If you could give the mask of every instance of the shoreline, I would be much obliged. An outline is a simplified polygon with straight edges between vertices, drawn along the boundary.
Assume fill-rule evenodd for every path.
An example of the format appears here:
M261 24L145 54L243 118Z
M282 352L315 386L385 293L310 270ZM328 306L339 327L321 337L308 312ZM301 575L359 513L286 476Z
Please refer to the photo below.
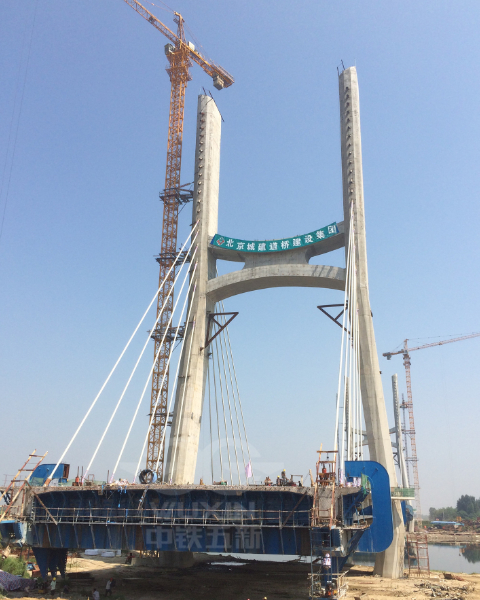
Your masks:
M480 535L475 532L463 532L459 533L453 532L445 532L437 533L427 532L427 538L428 544L448 544L452 545L469 544L480 544Z

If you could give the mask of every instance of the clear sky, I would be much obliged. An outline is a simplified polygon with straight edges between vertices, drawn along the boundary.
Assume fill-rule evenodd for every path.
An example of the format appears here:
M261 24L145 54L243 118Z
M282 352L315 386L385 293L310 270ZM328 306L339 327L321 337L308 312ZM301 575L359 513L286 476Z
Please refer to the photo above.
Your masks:
M476 1L363 1L243 2L177 0L174 6L210 57L234 75L235 85L218 93L198 65L192 68L185 109L183 182L192 181L196 103L203 86L212 91L223 116L219 232L243 239L283 238L342 220L337 66L356 65L359 76L371 303L379 352L392 351L407 337L415 344L480 330L478 314L479 208L480 119L479 34L480 4ZM156 288L161 230L161 205L157 197L164 180L169 91L163 36L121 0L4 0L0 4L0 219L4 217L0 246L0 329L1 475L15 473L33 447L57 459L117 357ZM317 311L317 304L342 301L341 292L277 288L229 299L226 309L241 312L230 328L254 462L272 473L284 464L288 473L307 473L314 465L316 448L332 446L340 330ZM412 380L423 509L453 503L463 493L480 496L478 472L480 399L480 338L412 353ZM74 468L87 463L124 379L112 387L67 458ZM92 471L103 479L117 456L137 396L131 393ZM391 375L398 371L401 391L405 392L403 363L398 355L389 362L380 357L387 407L391 415ZM149 9L173 28L172 16L158 0ZM121 473L129 477L138 453L133 445ZM189 207L181 215L179 240L186 237L190 220ZM132 443L138 446L146 426L146 405ZM208 453L202 452L197 473L208 469ZM324 259L343 267L342 251ZM152 350L141 373L147 373Z

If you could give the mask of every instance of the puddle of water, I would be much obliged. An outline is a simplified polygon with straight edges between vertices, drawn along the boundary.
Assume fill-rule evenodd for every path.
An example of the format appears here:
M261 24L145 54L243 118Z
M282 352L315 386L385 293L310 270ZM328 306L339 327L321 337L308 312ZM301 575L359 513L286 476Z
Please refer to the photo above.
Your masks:
M212 566L243 566L247 564L248 563L242 562L232 562L226 561L224 562L213 562L209 564Z

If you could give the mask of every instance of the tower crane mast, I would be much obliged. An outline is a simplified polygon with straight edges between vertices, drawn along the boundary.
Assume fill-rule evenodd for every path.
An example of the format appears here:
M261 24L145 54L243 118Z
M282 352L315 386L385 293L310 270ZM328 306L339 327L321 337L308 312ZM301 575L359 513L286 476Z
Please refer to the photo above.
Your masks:
M179 206L189 198L180 185L185 97L186 86L191 77L189 71L193 61L212 77L214 87L220 90L233 84L235 80L225 69L202 56L185 37L183 16L174 11L174 21L177 26L176 34L152 14L138 0L123 0L165 36L169 41L165 47L165 53L169 64L166 70L169 75L171 84L166 168L164 193L160 196L163 201L163 213L161 251L157 259L160 265L159 284L167 277L157 299L157 317L166 303L155 330L152 335L155 343L150 412L152 424L149 434L147 451L146 468L157 472L158 481L163 481L164 446L160 444L168 419L167 409L168 395L168 360L173 339L168 335L163 335L168 328L174 305L174 293L169 294L175 282L175 269L166 277L176 257Z
M403 349L396 351L384 353L383 356L390 360L392 356L402 354L406 376L407 402L402 404L402 408L407 408L409 415L409 428L405 433L410 437L411 456L406 459L412 463L414 480L416 507L417 515L421 516L420 490L418 470L418 465L413 407L413 399L411 385L411 368L410 352L464 340L480 336L480 332L467 335L451 339L430 343L412 348L408 348L408 339L404 340Z

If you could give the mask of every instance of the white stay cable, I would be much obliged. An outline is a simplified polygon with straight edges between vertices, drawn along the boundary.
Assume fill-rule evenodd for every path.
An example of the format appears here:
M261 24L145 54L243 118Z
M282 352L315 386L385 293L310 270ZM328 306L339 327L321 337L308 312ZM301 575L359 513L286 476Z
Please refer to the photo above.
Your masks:
M139 458L133 481L134 482L139 471L140 465L145 449L154 418L160 398L162 389L166 376L167 376L170 363L175 348L175 344L178 333L178 328L177 326L166 365L165 366L165 370L159 389L154 406L152 410L151 416L141 452ZM198 262L195 265L189 284L185 301L183 306L181 318L183 317L183 313L192 285L194 282L194 276L197 268ZM175 310L183 290L186 278L178 294L178 298L173 309L172 314L166 327L165 336L172 321ZM162 346L164 340L162 338Z
M221 375L220 366L220 362L218 358L219 353L218 348L217 338L215 338L215 348L217 356L217 364L220 390L222 403L224 424L226 438L227 454L229 466L230 473L230 477L231 485L233 485L233 478L232 473L230 452L229 439L227 425L226 417L226 413Z
M351 253L352 239L349 235L349 245L347 257L346 278L344 308L344 313L342 321L343 325L342 330L342 341L338 390L339 398L342 397L343 401L342 433L341 440L341 452L340 467L344 473L345 451L345 424L346 420L345 389L345 380L342 381L344 354L345 352L345 369L347 368L346 359L348 348L348 335L345 335L345 324L348 328L349 323L347 311L347 302L350 278L351 274L351 263L350 259ZM346 348L344 348L344 343L346 339ZM343 394L342 391L342 383L343 385Z
M241 479L239 466L237 449L235 432L234 427L232 411L230 399L230 393L228 384L225 364L224 351L222 340L222 333L218 336L220 339L220 343L222 363L224 376L225 386L230 418L230 422L232 434L233 444L236 462L239 485L241 485Z
M339 413L341 393L343 359L345 335L346 314L347 298L347 287L349 272L349 262L348 258L350 253L350 243L351 235L349 235L349 247L347 255L345 291L344 298L342 320L342 334L341 343L340 360L337 391L337 399L334 442L335 451L338 451L339 429L339 420L340 416ZM343 464L341 462L339 466L343 468ZM343 433L342 435L342 445L343 443Z
M353 454L353 449L355 426L355 401L352 372L353 360L353 320L352 316L355 309L354 304L354 296L353 292L354 282L354 261L350 257L351 267L349 296L349 327L350 333L348 347L348 369L349 395L349 413L348 417L349 427L347 442L347 448L348 460L352 460Z
M191 355L192 348L196 321L194 316L191 333L190 343L185 372L185 379L180 408L179 415L182 414L187 385L187 380L189 371ZM179 439L179 435L177 435L175 441L175 445L173 458L172 462L171 473L173 473L175 465ZM180 429L177 429L178 434ZM180 426L180 420L179 422L179 428Z
M357 421L358 415L358 409L357 405L358 399L356 392L356 377L357 373L356 354L355 350L356 342L356 292L355 287L356 283L355 274L355 266L353 263L352 268L353 272L352 283L352 300L351 323L351 355L352 357L350 370L351 372L352 391L353 401L352 407L353 417L353 430L351 456L351 460L356 460L356 456L358 423ZM355 252L355 246L354 244L353 256Z
M172 270L175 266L181 253L187 244L195 229L197 228L199 221L197 221L191 231L183 245L180 251L177 255L171 267L160 285L142 317L123 350L95 398L64 451L57 463L52 473L54 473L58 467L58 465L62 463L65 456L95 405L107 384L125 353L145 318ZM47 479L44 485L49 485L49 480Z
M148 335L144 345L120 397L110 418L100 439L83 477L82 481L85 479L96 456L115 416L134 375L146 349L151 339L151 335ZM177 274L160 311L159 311L152 329L154 332L164 311L169 298L180 276L188 258L188 251ZM192 243L194 243L197 236L196 235Z
M112 482L116 472L134 424L138 414L139 409L144 397L147 388L150 382L153 371L156 364L165 339L168 332L168 329L172 320L178 300L178 298L172 311L172 314L166 328L151 368L146 378L144 387L136 408L135 412L124 441L111 476L111 480ZM187 270L181 289L182 290L188 278L188 272ZM193 254L192 259L193 261L197 251L198 245ZM174 287L172 286L169 294L173 291Z
M363 459L363 407L360 380L360 333L359 316L358 297L357 274L357 269L355 265L355 313L356 321L355 319L356 353L356 382L357 406L358 416L357 420L358 426L358 456L357 460ZM354 242L354 250L356 253L356 247Z
M230 354L233 371L236 387L238 403L240 410L241 419L244 433L249 461L252 473L252 480L255 481L249 446L244 417L239 388L233 356L232 347L230 338L229 334L228 325L225 329L228 343L229 353ZM225 312L224 304L222 300L221 304L222 312Z
M228 327L225 327L220 336L220 342L222 346L222 354L223 352L223 342L225 345L225 352L227 359L227 363L232 394L236 420L238 434L239 438L243 464L244 468L244 472L248 484L248 478L246 474L246 464L241 431L238 415L237 404L233 382L232 373L229 354L227 352L227 342L225 332ZM238 458L237 460L237 471L238 469ZM226 317L224 316L224 322L226 321ZM232 424L232 431L233 429L233 422Z
M212 422L211 398L210 372L210 370L208 367L207 372L208 398L209 402L209 414L210 436L210 442L211 464L211 471L212 485L214 480L213 456L213 445Z
M349 340L349 380L351 400L350 405L350 445L349 460L354 460L355 444L356 430L357 426L356 417L356 399L355 376L355 354L354 349L355 339L356 292L355 294L355 231L352 226L352 243L350 261L351 274L350 279L349 302L349 326L350 331Z
M223 460L221 446L220 423L219 417L218 402L217 388L216 384L215 365L215 354L213 351L213 346L211 347L212 351L212 369L214 385L215 401L216 413L217 427L217 431L219 448L219 452L221 473L221 481L225 480L224 479L223 472Z
M197 287L197 283L195 283L190 302L186 320L184 339L182 342L182 346L176 370L173 388L170 395L170 399L167 411L167 418L170 413L175 392L177 385L179 372L186 344L185 343L185 337L186 339L194 299ZM166 426L163 432L156 464L155 468L155 472L158 472L158 468L162 449L164 443L166 431ZM185 304L184 304L180 321L182 320L185 308ZM193 280L197 266L196 264L192 277L192 282ZM187 293L185 303L189 297Z

